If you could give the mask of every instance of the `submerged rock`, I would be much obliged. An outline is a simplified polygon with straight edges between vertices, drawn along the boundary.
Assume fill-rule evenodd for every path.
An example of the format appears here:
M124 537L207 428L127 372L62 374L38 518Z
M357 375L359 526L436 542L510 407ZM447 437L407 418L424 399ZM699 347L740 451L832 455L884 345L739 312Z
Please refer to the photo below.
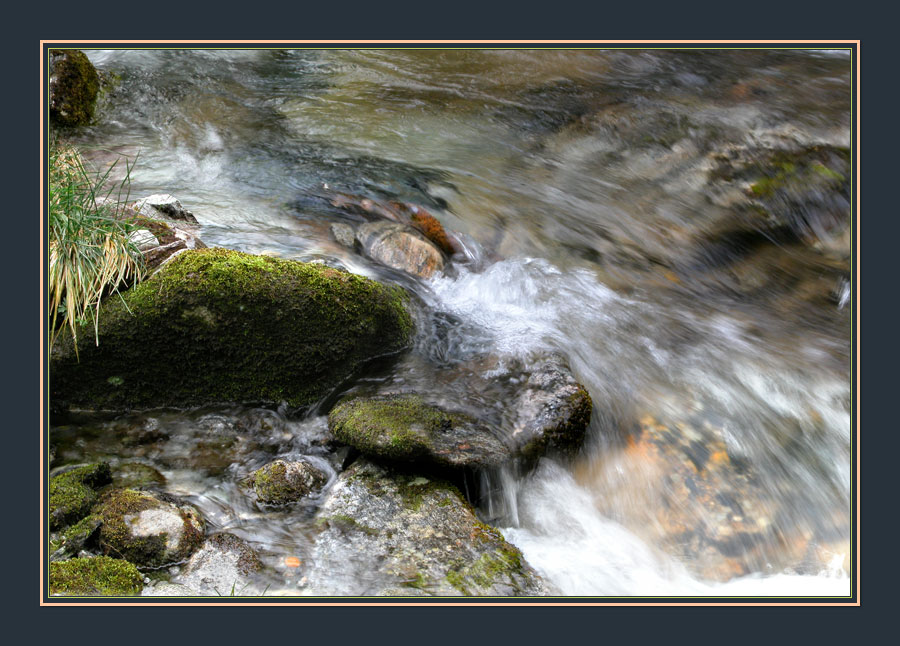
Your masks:
M116 466L112 475L113 485L117 488L125 488L136 489L158 487L165 484L165 478L158 470L151 466L137 462L126 462Z
M50 563L49 572L49 590L51 595L74 596L131 596L140 594L143 584L143 577L134 565L126 561L103 556L89 558L80 558Z
M364 254L370 258L387 266L423 278L428 278L444 269L444 257L434 244L420 235L410 227L395 222L377 221L361 225L356 232L356 238Z
M328 479L327 475L320 470L305 461L294 461L276 460L251 474L248 479L248 483L255 493L260 502L271 504L283 504L296 501L311 494L325 485Z
M118 297L107 299L99 320L99 345L95 345L93 331L79 336L79 354L76 358L70 335L59 340L51 358L51 391L53 398L86 407L120 409L233 402L286 403L298 407L315 403L370 359L406 348L414 330L404 291L329 267L217 249L183 251L155 275Z
M332 235L337 243L345 247L352 249L355 245L355 230L349 225L341 223L333 223L330 228Z
M427 462L446 467L481 467L498 466L510 458L510 451L495 437L489 428L462 414L450 413L426 403L417 394L400 394L368 398L359 398L339 404L329 413L329 426L336 439L357 449L366 455L401 462Z
M100 81L98 73L84 53L76 50L50 50L49 110L51 119L59 124L67 126L87 125L93 116L97 96L100 86Z
M188 597L202 596L195 590L187 586L179 584L163 581L157 581L144 587L140 596Z
M848 522L839 497L832 512L814 511L801 485L787 481L763 480L757 469L712 413L696 413L691 417L643 415L630 435L622 453L604 463L577 469L576 476L580 481L599 479L608 485L602 498L598 498L599 509L676 558L703 579L723 581L757 572L801 571L816 574L828 564L817 560L816 546L842 537ZM793 434L782 428L783 437L772 436L770 440L784 444L787 451L803 434L798 428Z
M263 566L254 550L243 540L231 534L221 533L212 536L193 554L181 573L174 577L173 583L183 586L190 592L196 595L213 596L248 596L261 595L265 590L254 583L253 575L261 570Z
M49 498L50 530L57 530L81 519L87 515L97 498L96 489L111 482L110 465L106 463L100 463L75 467L50 478Z
M323 529L316 539L307 576L312 593L347 595L522 596L548 594L543 582L524 560L519 550L505 541L500 532L480 522L457 489L446 482L396 472L364 459L358 459L339 479L319 511L316 521Z
M138 565L150 567L159 567L185 560L203 541L204 523L197 510L190 506L182 504L172 497L126 489L109 492L94 510L103 522L100 533L100 546L105 553L120 556Z

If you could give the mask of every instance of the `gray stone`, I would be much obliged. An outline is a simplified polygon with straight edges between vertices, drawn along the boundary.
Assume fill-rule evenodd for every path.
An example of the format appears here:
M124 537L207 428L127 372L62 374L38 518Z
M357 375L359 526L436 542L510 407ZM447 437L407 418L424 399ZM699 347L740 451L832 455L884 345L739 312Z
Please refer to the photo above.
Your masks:
M140 251L145 251L159 246L160 243L153 233L146 229L140 229L132 232L129 236L129 241L133 243Z
M155 584L144 587L140 596L157 597L161 596L174 597L183 597L202 596L195 590L187 586L175 583L160 581Z
M352 227L346 224L340 223L333 223L330 228L334 239L341 245L352 249L355 245L355 237L356 233Z
M350 400L337 405L329 414L329 427L337 440L350 445L370 456L402 462L429 462L440 466L456 468L467 467L480 468L498 466L509 459L511 453L490 428L463 414L450 413L425 402L418 394L408 393Z
M141 215L151 218L159 218L161 215L171 219L187 221L196 224L197 221L193 213L185 209L177 198L169 194L155 194L134 202L133 209Z
M253 576L264 568L256 553L245 541L231 534L223 533L210 536L192 556L180 574L172 578L173 582L186 587L196 594L207 596L261 596L265 591L265 586L260 584Z
M446 482L398 472L361 458L339 477L317 515L317 523L322 529L315 542L307 572L308 590L313 594L345 595L526 596L550 594L542 580L524 560L519 550L505 541L500 532L480 522L457 489Z
M515 421L512 431L512 439L519 454L527 458L537 458L553 449L570 454L577 451L583 443L586 429L589 424L592 410L592 400L583 386L577 382L563 361L557 357L550 357L533 367L514 403Z

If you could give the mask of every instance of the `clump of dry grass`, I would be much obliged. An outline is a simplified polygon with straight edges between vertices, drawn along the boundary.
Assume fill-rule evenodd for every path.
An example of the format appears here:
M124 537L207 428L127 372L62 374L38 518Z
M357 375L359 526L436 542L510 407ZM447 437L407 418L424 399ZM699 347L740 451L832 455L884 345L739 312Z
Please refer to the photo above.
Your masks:
M70 146L55 142L50 146L48 179L49 193L49 307L51 348L62 330L68 328L77 342L78 326L93 322L95 330L95 342L98 342L98 326L101 300L106 295L116 292L120 287L140 280L145 272L141 253L128 237L135 227L121 217L128 194L132 166L126 163L125 179L111 186L107 182L114 166L102 174L89 172L79 153Z

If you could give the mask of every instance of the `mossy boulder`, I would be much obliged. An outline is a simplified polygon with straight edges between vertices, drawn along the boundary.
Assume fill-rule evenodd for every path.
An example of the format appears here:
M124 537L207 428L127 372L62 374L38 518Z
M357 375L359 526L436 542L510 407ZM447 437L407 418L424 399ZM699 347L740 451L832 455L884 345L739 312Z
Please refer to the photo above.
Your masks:
M132 596L140 594L143 586L143 577L134 565L124 560L102 556L90 558L79 558L49 563L49 590L51 595L80 596Z
M183 561L193 553L203 540L205 525L198 511L191 506L183 504L171 496L125 489L108 492L93 511L102 521L99 539L100 548L107 554L113 554L141 566L156 568Z
M414 329L405 291L322 265L252 255L223 249L201 249L181 252L152 277L121 295L108 298L100 312L99 344L95 344L93 328L79 335L78 357L70 337L59 340L51 358L51 397L87 408L123 409L227 403L280 404L302 407L318 401L370 359L404 349L409 343Z
M336 406L329 415L329 427L336 440L350 445L369 456L401 462L429 462L442 467L488 467L500 465L510 457L510 452L502 442L495 437L491 429L463 414L447 412L436 406L426 403L418 394L398 394L348 400Z
M76 50L50 50L49 106L51 119L58 124L68 126L87 125L93 116L97 95L100 88L100 79L98 73L84 53Z
M102 521L97 515L88 515L80 521L69 527L59 534L51 537L50 546L50 561L63 560L77 555L83 550L89 547L97 539Z
M72 468L50 478L49 489L50 530L54 531L78 521L87 515L97 499L97 489L111 482L110 466L106 463L97 463Z
M277 460L253 472L246 482L255 493L259 501L268 504L284 504L296 501L309 495L322 488L328 480L328 476L319 469L305 461L293 461Z
M549 594L546 585L526 562L517 548L507 542L499 531L480 522L458 489L444 481L398 471L361 458L341 475L321 507L315 523L322 529L316 539L306 576L310 593L337 595L527 596Z

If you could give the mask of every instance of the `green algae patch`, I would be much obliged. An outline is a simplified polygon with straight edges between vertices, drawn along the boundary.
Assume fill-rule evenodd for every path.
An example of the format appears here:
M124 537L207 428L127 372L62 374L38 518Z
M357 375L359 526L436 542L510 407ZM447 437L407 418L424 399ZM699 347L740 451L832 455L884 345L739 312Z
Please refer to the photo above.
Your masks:
M49 498L50 530L55 531L80 520L87 515L97 498L96 489L111 482L110 466L106 463L99 463L78 467L65 472L51 478L49 486Z
M204 249L183 252L149 280L104 303L99 328L99 344L95 345L92 334L79 334L78 357L70 337L60 339L51 359L51 393L55 399L87 408L123 409L227 403L279 404L303 407L318 401L372 358L406 349L414 332L406 291L326 266L254 255L222 249Z
M134 596L141 592L143 585L143 577L134 565L126 561L103 556L89 558L79 558L50 563L49 572L50 595L81 596Z

